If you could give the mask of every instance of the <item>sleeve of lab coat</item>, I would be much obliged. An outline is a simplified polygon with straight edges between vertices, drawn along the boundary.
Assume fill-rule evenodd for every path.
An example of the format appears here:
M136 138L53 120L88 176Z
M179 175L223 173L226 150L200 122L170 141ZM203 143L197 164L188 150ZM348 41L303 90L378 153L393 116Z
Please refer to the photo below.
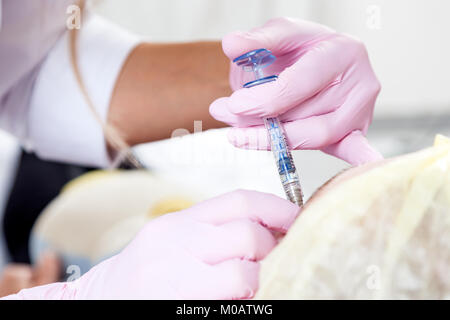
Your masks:
M70 63L69 36L67 31L58 41L46 58L40 69L33 87L27 118L27 143L41 158L80 164L88 166L107 166L110 162L101 126L93 115L80 91ZM118 76L124 62L133 48L140 42L139 37L129 33L117 26L96 15L91 15L86 20L82 21L77 43L78 63L83 80L92 101L102 119L106 121L110 99Z

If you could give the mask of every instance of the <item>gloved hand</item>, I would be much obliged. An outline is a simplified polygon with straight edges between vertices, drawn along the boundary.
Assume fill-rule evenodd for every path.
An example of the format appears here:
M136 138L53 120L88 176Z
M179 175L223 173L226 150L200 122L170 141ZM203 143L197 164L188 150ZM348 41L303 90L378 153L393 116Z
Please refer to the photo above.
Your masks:
M204 202L186 210L166 215L149 222L130 244L119 254L101 263L74 282L53 284L24 290L8 298L41 299L113 299L117 298L136 299L232 299L252 298L258 286L259 261L267 255L277 243L272 231L285 233L297 216L299 208L293 204L276 196L252 191L235 191Z
M243 84L254 79L252 74L231 63L230 82L234 92L231 96L217 99L210 107L210 112L213 117L234 127L230 131L228 136L231 143L238 147L253 149L270 149L262 118L278 116L284 125L289 146L293 149L319 149L342 159L352 164L357 164L382 159L381 155L369 145L365 137L369 125L372 119L375 100L380 90L380 85L371 67L365 47L361 42L349 36L338 33L324 26L310 22L286 18L279 18L268 21L264 26L246 32L235 32L225 36L222 43L224 52L231 60L249 51L261 48L269 49L278 58L275 62L263 70L265 75L279 75L279 80L250 88L242 88Z

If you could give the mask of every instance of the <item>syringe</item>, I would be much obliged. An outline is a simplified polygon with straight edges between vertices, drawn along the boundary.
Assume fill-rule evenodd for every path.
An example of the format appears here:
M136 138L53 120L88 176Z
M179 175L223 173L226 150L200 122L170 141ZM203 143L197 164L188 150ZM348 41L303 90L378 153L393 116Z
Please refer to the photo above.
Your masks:
M289 150L282 125L277 117L263 119L268 133L268 137L275 159L282 185L289 200L301 207L303 206L303 195L299 179L290 150ZM278 77L275 75L264 77L262 69L268 66L274 62L276 58L269 50L263 49L258 49L249 52L238 57L233 60L238 66L242 66L244 71L250 71L254 73L256 80L245 83L243 88L248 88L268 82L275 81Z

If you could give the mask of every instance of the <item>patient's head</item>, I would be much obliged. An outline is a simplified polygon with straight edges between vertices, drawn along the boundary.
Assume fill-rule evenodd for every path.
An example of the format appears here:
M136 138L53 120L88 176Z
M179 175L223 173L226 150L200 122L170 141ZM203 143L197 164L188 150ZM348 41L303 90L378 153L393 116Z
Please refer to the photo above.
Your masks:
M450 267L450 141L438 137L435 147L404 156L347 170L329 181L307 202L301 215L281 243L264 261L260 276L261 280L257 298L270 299L333 298L417 298L450 298L450 278L448 274Z

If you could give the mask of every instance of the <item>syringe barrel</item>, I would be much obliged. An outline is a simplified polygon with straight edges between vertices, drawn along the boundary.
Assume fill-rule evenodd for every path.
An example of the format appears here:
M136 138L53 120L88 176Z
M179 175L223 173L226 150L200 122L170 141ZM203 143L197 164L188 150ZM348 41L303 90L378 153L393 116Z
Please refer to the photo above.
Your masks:
M283 128L278 118L274 117L272 118L265 118L264 123L268 133L268 138L275 160L282 185L289 200L299 206L303 206L303 196L298 175L295 166L292 156L287 143Z

